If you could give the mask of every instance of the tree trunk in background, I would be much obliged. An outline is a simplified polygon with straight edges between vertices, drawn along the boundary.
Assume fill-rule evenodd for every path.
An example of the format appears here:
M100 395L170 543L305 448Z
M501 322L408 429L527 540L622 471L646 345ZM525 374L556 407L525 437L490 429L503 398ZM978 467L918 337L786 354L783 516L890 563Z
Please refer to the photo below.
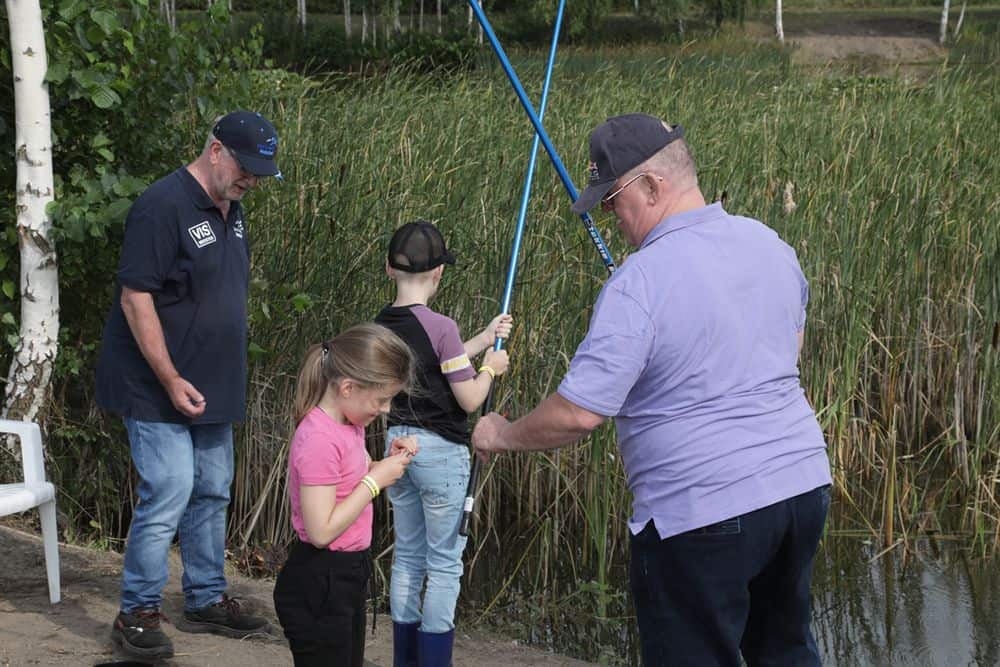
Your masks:
M366 7L367 3L363 1L362 8L362 34L361 41L364 45L367 41L368 26L367 17Z
M160 14L172 31L176 31L176 7L175 0L160 0L159 6L160 8Z
M352 21L350 0L343 0L344 21L345 33L348 40L350 40L352 33Z
M298 22L301 27L302 33L304 35L306 34L307 20L307 15L306 0L297 0L297 18Z
M782 0L776 0L776 12L775 25L776 33L779 43L784 44L783 18L782 17Z
M59 313L58 268L55 248L50 238L52 225L45 208L54 197L50 105L48 89L44 79L47 69L47 57L41 10L39 0L5 0L9 22L15 115L16 202L16 225L19 239L20 259L20 338L15 348L7 380L3 417L35 421L45 407L53 365L58 351ZM14 454L19 461L19 450Z
M437 30L439 35L441 35L443 30L442 23L443 23L442 14L442 0L437 0Z
M481 23L478 27L478 36L477 40L479 45L483 45L484 41L484 34L483 29ZM481 9L483 8L484 2L483 0L476 0L479 7Z
M967 0L963 0L963 2L957 22L955 28L953 32L953 38L957 39L960 31L962 27L966 10Z
M392 28L394 33L398 34L402 32L400 5L400 0L393 0L392 8L393 20Z
M418 28L419 32L423 33L424 29L424 0L419 0L419 13Z
M950 6L950 0L944 0L940 24L939 43L943 46L947 39L947 34L948 18Z

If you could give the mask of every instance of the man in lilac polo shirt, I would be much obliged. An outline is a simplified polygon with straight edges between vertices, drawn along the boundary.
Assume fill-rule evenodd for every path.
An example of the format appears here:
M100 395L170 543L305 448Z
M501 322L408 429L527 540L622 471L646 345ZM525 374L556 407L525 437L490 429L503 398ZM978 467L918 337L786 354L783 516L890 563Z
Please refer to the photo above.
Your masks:
M587 332L557 392L513 424L494 413L480 419L471 440L480 452L550 449L578 441L610 417L614 417L625 470L633 497L631 583L645 665L739 665L741 653L748 665L820 665L810 626L810 572L828 509L831 478L823 435L801 386L797 364L804 331L808 286L792 248L761 222L728 214L720 204L706 205L682 128L641 113L610 118L590 135L590 184L572 208L578 215L599 204L617 217L617 225L629 244L638 248L602 288Z

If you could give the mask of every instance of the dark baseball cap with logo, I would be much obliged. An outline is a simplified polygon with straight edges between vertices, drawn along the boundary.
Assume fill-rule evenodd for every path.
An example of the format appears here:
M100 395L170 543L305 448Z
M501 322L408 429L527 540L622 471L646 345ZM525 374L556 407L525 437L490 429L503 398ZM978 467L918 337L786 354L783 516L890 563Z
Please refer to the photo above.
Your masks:
M455 257L448 251L443 237L438 229L430 222L420 220L408 223L397 229L390 240L388 252L388 262L391 267L408 273L419 273L431 270L443 264L455 265Z
M588 186L570 208L574 213L581 215L597 205L619 178L630 170L643 163L667 145L683 137L685 132L679 124L669 130L661 120L647 114L633 113L610 118L590 134L590 161L588 169Z
M273 176L281 180L282 176L275 161L278 147L277 134L273 126L259 113L247 111L234 111L221 118L213 128L213 135L225 146L233 152L234 156L244 169L255 176Z

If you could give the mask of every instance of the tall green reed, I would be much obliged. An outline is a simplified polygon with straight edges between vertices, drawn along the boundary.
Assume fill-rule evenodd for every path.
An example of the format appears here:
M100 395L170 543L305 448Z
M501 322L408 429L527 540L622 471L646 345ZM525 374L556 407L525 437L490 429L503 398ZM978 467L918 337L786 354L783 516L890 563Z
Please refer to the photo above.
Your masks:
M796 250L812 288L801 378L827 435L841 511L830 522L834 530L869 533L891 545L933 525L969 535L985 551L999 539L1000 379L997 358L1000 315L1000 183L992 147L1000 128L996 74L945 65L925 82L799 73L774 49L739 52L713 45L704 52L688 46L595 54L568 50L556 69L546 127L572 174L582 180L588 130L611 114L642 110L686 125L706 196L724 199L728 210L766 221ZM435 306L455 318L470 336L496 313L532 131L500 71L488 66L453 79L391 71L375 78L336 77L317 84L285 86L295 93L261 98L261 106L281 130L285 184L270 184L249 203L254 260L251 337L254 348L249 419L241 433L231 536L242 544L283 543L290 534L283 482L292 382L306 346L372 315L392 297L383 268L385 243L396 226L419 217L438 223L460 261L447 270ZM568 650L597 623L604 645L632 644L625 588L629 496L610 425L579 446L542 454L500 457L486 469L462 609L526 613L537 620L531 638ZM513 306L517 326L510 342L512 369L499 385L496 408L516 418L556 388L581 338L604 273L550 166L542 159L533 195ZM529 91L540 90L542 56L515 53L515 65ZM627 250L606 223L602 229L619 261ZM388 547L386 506L378 522L378 551Z

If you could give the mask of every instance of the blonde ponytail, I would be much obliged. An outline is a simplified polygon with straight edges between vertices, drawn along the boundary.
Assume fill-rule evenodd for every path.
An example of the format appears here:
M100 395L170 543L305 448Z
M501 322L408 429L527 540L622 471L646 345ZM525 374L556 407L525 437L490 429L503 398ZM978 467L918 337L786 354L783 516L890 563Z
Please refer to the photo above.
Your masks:
M310 347L305 356L297 381L295 401L295 420L297 424L320 402L328 386L344 379L351 379L364 388L379 388L397 384L403 384L403 391L410 391L414 384L414 358L407 344L390 330L380 325L367 323L353 326L329 341Z

